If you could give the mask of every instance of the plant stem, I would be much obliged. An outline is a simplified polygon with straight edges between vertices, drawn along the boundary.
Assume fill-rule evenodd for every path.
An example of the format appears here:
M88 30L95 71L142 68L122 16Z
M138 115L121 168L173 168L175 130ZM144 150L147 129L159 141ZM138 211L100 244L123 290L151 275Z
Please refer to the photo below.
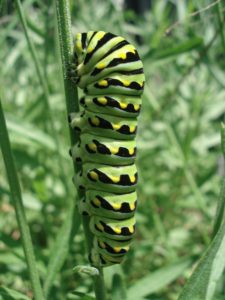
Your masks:
M37 269L31 237L28 225L26 219L25 212L22 200L21 191L19 182L14 161L12 153L7 129L4 115L0 98L0 144L5 166L8 178L13 204L15 208L16 216L18 224L21 234L23 247L32 286L35 300L42 300L44 299Z
M71 64L73 55L72 42L71 22L70 18L69 1L67 0L56 0L56 4L57 16L59 39L61 51L61 55L63 70L64 84L66 101L67 111L68 114L80 111L79 110L79 106L77 89L76 89L67 75L68 67ZM102 268L99 268L99 276L94 276L94 287L96 298L98 300L105 300L106 296L104 282L103 272ZM86 242L89 254L92 246L93 235L89 228L89 224L90 218L86 216L82 216L82 221L84 229ZM75 144L78 140L78 136L70 127L70 133L71 145ZM79 171L78 165L74 164L74 168L75 172ZM79 198L83 197L84 195L78 191Z
M221 188L218 202L217 207L214 224L212 235L212 238L214 238L221 226L224 220L225 204L225 174L223 176ZM225 164L225 125L223 122L221 125L221 145L224 162ZM224 171L225 173L225 168L224 167Z

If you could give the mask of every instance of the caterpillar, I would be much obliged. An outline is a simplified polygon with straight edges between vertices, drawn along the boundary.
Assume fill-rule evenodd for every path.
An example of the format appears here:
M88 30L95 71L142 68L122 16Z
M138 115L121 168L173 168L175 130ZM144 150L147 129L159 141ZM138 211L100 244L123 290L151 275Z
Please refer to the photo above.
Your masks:
M75 176L74 183L78 188L83 189L85 197L79 204L80 212L90 216L90 229L94 236L92 249L89 257L92 265L103 267L121 263L130 246L131 241L135 233L135 219L134 215L137 205L137 196L136 189L138 178L137 170L135 165L136 151L135 137L137 132L137 118L141 109L141 97L144 87L144 75L142 62L135 47L126 41L123 37L102 31L91 31L76 34L74 46L74 63L71 68L70 77L83 90L84 95L80 100L80 104L83 109L79 114L70 114L69 119L71 127L79 132L79 142L70 149L70 153L74 161L81 164L81 172Z

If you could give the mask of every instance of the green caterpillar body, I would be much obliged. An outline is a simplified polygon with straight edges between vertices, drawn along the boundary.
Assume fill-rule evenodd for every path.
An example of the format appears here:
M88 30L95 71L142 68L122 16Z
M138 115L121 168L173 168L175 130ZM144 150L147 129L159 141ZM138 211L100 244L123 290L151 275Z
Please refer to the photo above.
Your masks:
M144 86L144 79L143 66L136 49L123 38L103 31L90 31L86 33L78 33L75 38L74 54L76 65L72 71L77 85L85 92L80 101L83 110L79 115L71 114L70 119L71 127L80 132L80 140L78 144L73 146L70 153L74 161L81 164L81 172L74 177L74 182L77 187L84 190L85 198L80 203L80 212L90 215L90 229L94 236L92 251L89 256L91 264L95 266L109 266L117 263L121 263L130 246L131 241L135 233L135 219L134 215L137 205L137 198L136 189L138 178L135 162L136 154L136 145L135 138L137 131L137 118L141 109L141 96Z

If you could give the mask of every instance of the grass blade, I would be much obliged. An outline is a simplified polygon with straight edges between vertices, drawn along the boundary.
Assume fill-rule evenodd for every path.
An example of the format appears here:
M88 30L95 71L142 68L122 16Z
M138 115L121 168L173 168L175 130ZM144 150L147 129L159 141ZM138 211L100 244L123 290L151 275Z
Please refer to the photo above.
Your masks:
M0 300L29 300L31 299L26 296L12 289L2 286L1 288L0 286Z
M50 256L50 260L48 265L47 274L44 285L44 294L46 299L47 299L54 282L56 276L62 267L68 254L69 250L69 242L71 238L71 232L73 233L73 237L77 232L79 228L80 223L80 219L79 215L78 210L75 210L75 206L74 201L70 201L72 202L69 208L63 224L57 235L56 241L52 248ZM73 220L75 220L75 225L73 221Z
M179 298L179 300L188 300L192 299L199 300L205 299L206 300L212 300L218 280L222 274L225 266L225 259L224 261L225 253L225 222L220 228L217 234L206 252L201 259L196 269L188 281L182 293Z
M112 300L126 300L127 298L126 292L126 288L125 283L123 277L119 274L115 273L117 274L114 274L112 284Z
M146 54L146 56L154 60L156 60L165 59L173 56L177 57L179 55L193 50L203 46L203 39L198 37L195 37L191 39L181 43L175 46L164 49L159 49L148 51L150 52Z
M153 273L146 276L135 283L133 285L128 291L128 299L130 300L134 300L138 299L141 300L146 296L155 292L161 289L173 281L185 271L191 263L191 259L187 258L170 265L159 270Z
M36 265L33 246L29 229L26 219L24 207L23 205L21 191L19 182L13 157L12 153L8 134L4 115L0 99L0 144L5 166L8 178L9 185L10 187L12 200L15 208L16 216L19 228L21 233L24 252L29 272L34 295L36 300L40 300L44 299L37 269L36 270Z
M225 205L225 177L224 175L220 192L216 214L215 219L213 231L213 237L215 236L219 229L224 219ZM224 161L225 159L225 125L223 122L221 125L221 145Z

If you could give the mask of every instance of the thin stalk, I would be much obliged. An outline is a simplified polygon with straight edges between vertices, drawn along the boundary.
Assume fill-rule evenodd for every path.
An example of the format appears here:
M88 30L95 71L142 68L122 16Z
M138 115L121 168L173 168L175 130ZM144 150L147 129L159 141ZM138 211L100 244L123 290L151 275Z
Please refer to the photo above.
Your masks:
M224 220L225 204L225 166L224 169L224 173L221 188L218 203L215 218L213 230L212 235L212 239L216 235L222 224ZM223 122L221 125L221 145L224 162L225 164L225 125Z
M25 212L22 200L21 190L18 178L14 161L12 153L7 129L4 115L3 110L0 98L0 144L5 166L8 178L13 204L15 208L16 216L18 224L21 234L23 248L27 264L34 296L35 300L44 300L43 294L38 273L36 266L34 251L31 237L28 225L26 219Z
M68 195L69 192L68 183L66 179L67 178L62 159L60 153L60 143L58 137L56 128L55 128L50 106L49 101L49 92L47 82L41 69L41 65L39 60L33 43L29 35L28 31L28 27L25 15L24 14L20 0L16 0L16 5L21 23L22 24L25 36L32 59L33 60L38 79L43 92L43 97L45 108L46 117L45 119L49 121L50 129L51 132L54 137L56 148L56 149L58 156L58 160L60 172L60 177L64 183L67 195Z
M69 0L56 0L57 22L58 24L59 40L61 52L62 65L63 69L64 84L67 112L68 114L80 111L79 108L78 95L77 90L69 79L67 75L68 67L71 64L73 55L72 42L72 38L71 25L69 5ZM106 295L104 283L104 279L102 267L99 270L99 276L94 276L94 287L96 298L98 300L106 300ZM82 216L82 221L84 229L86 242L89 253L91 251L93 235L90 231L89 226L89 217ZM78 140L78 136L70 127L70 133L71 145L75 144ZM74 170L75 172L79 171L78 166L74 163ZM79 199L83 196L80 192L79 194Z
M201 211L204 217L209 221L210 217L207 211L205 204L204 198L199 188L191 171L188 166L188 163L185 157L183 150L178 141L172 127L168 124L167 126L167 130L168 136L170 140L176 148L179 154L183 164L183 168L184 174L189 185L192 191L196 198L196 203ZM210 243L209 242L209 239L207 234L203 231L202 236L206 244Z
M223 16L221 10L221 3L219 2L216 7L216 10L218 18L217 17L219 27L219 31L221 39L222 46L224 50L225 53L225 41L224 26L224 21Z

